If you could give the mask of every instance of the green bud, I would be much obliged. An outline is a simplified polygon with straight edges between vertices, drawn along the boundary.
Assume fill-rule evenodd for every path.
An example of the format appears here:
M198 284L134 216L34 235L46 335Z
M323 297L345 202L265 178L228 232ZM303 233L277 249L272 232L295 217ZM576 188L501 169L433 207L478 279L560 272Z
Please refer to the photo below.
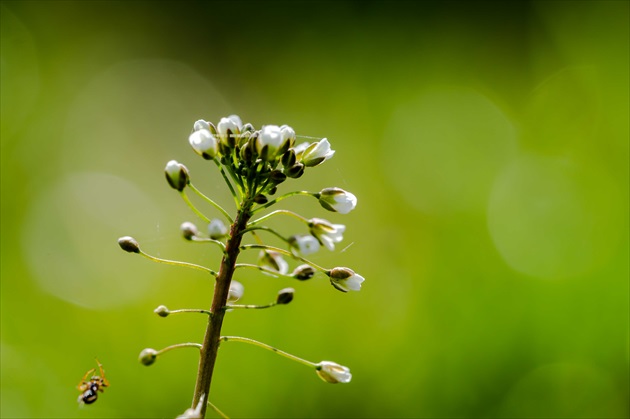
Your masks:
M131 253L140 253L140 250L138 242L133 238L129 236L125 236L118 239L118 243L121 248L125 251Z
M159 305L154 311L158 316L163 317L167 317L170 313L169 309L165 306L163 305Z
M294 293L296 291L292 288L286 288L279 291L277 296L276 303L279 304L289 304L293 299Z
M261 194L257 194L253 199L255 203L260 204L264 204L268 202L268 200L265 195Z
M301 177L304 173L305 167L302 163L296 163L296 164L288 168L284 168L284 172L287 176L288 177L293 178L297 178Z
M143 350L142 350L139 356L139 360L143 365L148 366L153 364L156 360L158 355L157 351L151 348L147 348Z
M198 235L198 230L194 223L189 222L185 222L181 224L180 229L184 238L187 240L191 240Z
M296 279L304 281L310 279L315 275L316 271L312 266L305 264L299 266L292 272L292 276Z

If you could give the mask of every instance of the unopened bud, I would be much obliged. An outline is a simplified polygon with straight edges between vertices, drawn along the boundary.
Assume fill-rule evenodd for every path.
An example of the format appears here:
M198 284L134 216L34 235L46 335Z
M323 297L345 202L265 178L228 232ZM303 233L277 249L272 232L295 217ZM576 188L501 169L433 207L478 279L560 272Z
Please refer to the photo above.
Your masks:
M269 175L271 182L272 182L276 185L277 185L285 181L287 177L282 171L278 170L272 170Z
M258 204L264 204L268 202L268 200L265 195L261 194L259 194L254 197L253 201Z
M169 309L165 306L163 305L159 305L154 311L158 316L163 317L167 317L170 313Z
M138 242L133 238L129 236L125 236L118 239L118 243L119 245L124 251L132 253L140 253L140 250Z
M310 279L315 275L316 271L312 266L305 264L299 266L293 271L292 275L295 279L302 280L302 281Z
M292 288L287 288L280 290L277 296L276 303L279 304L289 304L293 299L294 294L295 290Z
M190 222L185 222L181 224L180 229L184 238L187 240L191 240L198 235L198 230L195 224L194 224Z
M220 239L224 237L228 234L228 230L224 223L219 219L212 219L208 226L208 233L211 239L215 240Z
M151 348L147 348L143 350L142 350L139 356L139 360L143 365L148 366L153 364L156 360L158 355L157 351Z
M285 169L284 172L287 176L288 177L293 178L297 178L301 177L304 173L305 168L304 164L300 163L296 163L296 164L290 167Z
M181 192L185 188L189 181L189 177L188 170L184 165L174 160L170 160L167 164L165 168L165 175L168 182L171 187Z

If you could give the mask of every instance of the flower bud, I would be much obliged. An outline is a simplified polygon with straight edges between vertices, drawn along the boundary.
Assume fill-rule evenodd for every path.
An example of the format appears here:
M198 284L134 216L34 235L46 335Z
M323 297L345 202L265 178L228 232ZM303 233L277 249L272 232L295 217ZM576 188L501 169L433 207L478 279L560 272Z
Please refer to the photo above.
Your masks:
M244 292L244 287L240 282L233 280L231 282L227 300L229 303L233 303L239 300L243 296Z
M163 317L167 317L170 313L169 309L165 306L163 305L159 305L154 311L158 316Z
M254 126L250 123L247 123L243 125L241 129L241 132L248 132L253 133L255 130Z
M138 242L133 238L129 236L125 236L118 239L118 243L119 245L124 251L132 253L140 253L140 250Z
M287 288L280 290L277 296L276 303L279 304L289 304L293 299L294 294L295 290L292 288Z
M318 218L312 218L309 223L311 234L316 237L319 242L331 251L335 249L335 244L343 240L343 233L345 230L345 225L337 224L332 224L326 220Z
M189 181L189 177L188 170L184 165L174 160L170 160L167 164L165 168L165 172L166 178L169 184L172 188L177 190L181 192L185 188Z
M220 239L224 237L228 234L228 229L223 222L219 219L212 219L208 226L208 233L210 238L215 240Z
M282 125L280 128L283 143L282 144L278 152L279 155L285 153L288 149L294 145L296 138L296 134L294 130L290 126L286 125Z
M253 199L254 202L258 204L264 204L268 202L268 201L267 197L263 194L257 194Z
M281 161L284 168L288 168L294 165L297 161L295 151L292 149L290 149L282 155L282 157Z
M316 367L316 371L319 377L323 380L329 383L347 383L351 381L352 375L350 372L349 368L330 361L321 361Z
M189 136L189 142L195 152L207 160L211 160L217 155L218 151L218 143L216 138L212 134L209 130L205 129L201 129L194 132Z
M316 238L311 235L294 235L289 238L289 245L293 248L297 249L302 255L306 255L314 253L318 251L320 247L320 243Z
M197 131L203 129L210 130L210 123L207 121L200 119L202 120L198 120L194 123L193 130L193 131Z
M196 226L196 225L190 222L185 222L180 225L180 230L183 236L186 240L191 240L195 237L198 236L198 230Z
M282 171L278 170L274 170L270 172L269 177L271 181L272 182L276 185L277 185L285 181L287 177Z
M355 273L352 269L344 267L337 267L325 273L330 277L331 284L337 289L343 292L354 291L360 291L362 282L365 280L361 275Z
M318 165L331 158L335 152L335 151L330 148L330 142L325 138L320 141L309 145L307 149L303 152L301 160L304 165L308 167L313 167Z
M312 266L305 264L304 264L295 268L295 269L292 273L292 277L294 278L302 281L310 279L315 275L316 271Z
M142 350L139 356L139 360L143 365L148 366L153 364L156 360L158 355L157 351L151 348L147 348L143 350Z
M288 168L284 168L284 172L288 178L297 178L301 177L304 173L305 168L304 164L300 163L296 163L296 164Z
M217 130L219 138L222 143L232 149L235 146L237 138L240 134L242 123L240 119L237 115L232 115L226 118L221 118L221 119L217 126Z
M347 214L357 206L357 199L355 195L340 188L335 187L333 188L326 188L319 192L319 202L321 206L330 211L334 212L338 212L342 214Z
M263 160L270 161L275 158L279 150L283 145L283 140L282 133L279 126L273 125L267 125L262 128L256 142L256 146L258 153Z
M272 251L265 250L260 252L259 256L258 265L260 266L279 273L283 275L288 272L289 264L284 259L280 253Z

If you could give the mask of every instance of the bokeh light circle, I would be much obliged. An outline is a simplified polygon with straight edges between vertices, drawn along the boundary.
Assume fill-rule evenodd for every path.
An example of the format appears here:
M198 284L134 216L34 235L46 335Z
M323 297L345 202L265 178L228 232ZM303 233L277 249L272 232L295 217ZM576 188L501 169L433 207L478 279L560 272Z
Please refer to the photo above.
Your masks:
M515 129L504 113L487 97L471 89L437 88L421 95L414 101L397 109L390 121L382 144L386 169L392 183L408 203L423 212L440 215L467 212L483 212L493 180L505 162L511 158L515 150Z
M542 278L567 278L588 273L608 260L618 243L620 231L622 209L619 192L611 177L607 175L601 167L596 166L586 167L566 158L524 155L517 159L497 178L488 203L488 228L495 245L506 262L514 269L525 274Z
M21 240L22 250L33 277L43 290L63 300L79 306L94 309L103 309L126 305L141 297L151 285L149 275L133 275L142 265L136 257L126 257L115 242L124 230L123 226L143 225L149 208L153 218L159 219L159 206L138 187L126 180L109 174L88 172L70 174L36 196L27 212Z

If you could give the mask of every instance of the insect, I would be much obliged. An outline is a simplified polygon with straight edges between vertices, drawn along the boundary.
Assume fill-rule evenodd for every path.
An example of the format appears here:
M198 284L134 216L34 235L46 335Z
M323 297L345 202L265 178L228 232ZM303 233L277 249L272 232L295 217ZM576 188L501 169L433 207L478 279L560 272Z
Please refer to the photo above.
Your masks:
M95 371L95 368L88 370L77 387L82 393L78 398L78 402L88 404L94 403L98 397L98 391L104 392L104 388L109 386L109 383L105 376L102 364L96 359L100 371L100 375L94 375L87 382L87 377Z

